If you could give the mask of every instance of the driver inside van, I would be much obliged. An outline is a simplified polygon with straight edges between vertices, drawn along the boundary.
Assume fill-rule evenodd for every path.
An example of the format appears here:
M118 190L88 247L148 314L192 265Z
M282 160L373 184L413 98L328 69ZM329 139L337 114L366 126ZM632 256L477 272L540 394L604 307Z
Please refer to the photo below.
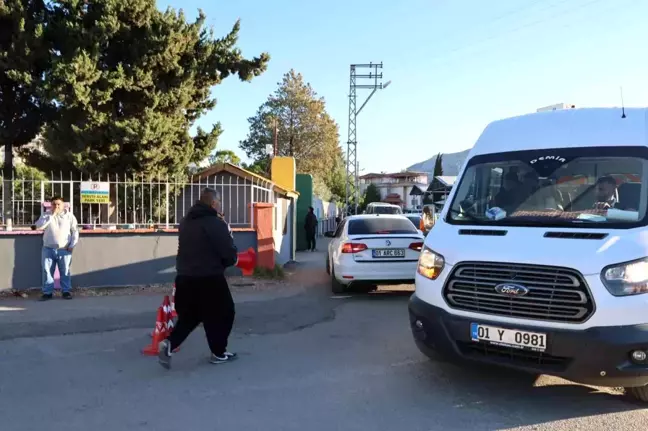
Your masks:
M603 176L598 179L595 186L596 196L596 201L594 204L594 209L604 210L605 209L614 208L617 202L617 184L615 179L610 176Z
M507 212L511 212L519 205L519 192L520 182L516 171L510 171L504 176L501 189L494 198L494 206L501 208Z

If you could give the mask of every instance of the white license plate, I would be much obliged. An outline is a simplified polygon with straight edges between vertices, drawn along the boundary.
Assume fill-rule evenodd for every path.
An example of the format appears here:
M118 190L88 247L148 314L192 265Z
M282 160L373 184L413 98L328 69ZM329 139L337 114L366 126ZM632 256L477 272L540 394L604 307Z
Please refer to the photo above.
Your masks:
M400 258L405 257L405 249L375 249L371 252L374 258Z
M471 339L476 342L485 341L492 344L522 349L526 349L541 352L546 350L547 340L546 334L502 328L471 323Z

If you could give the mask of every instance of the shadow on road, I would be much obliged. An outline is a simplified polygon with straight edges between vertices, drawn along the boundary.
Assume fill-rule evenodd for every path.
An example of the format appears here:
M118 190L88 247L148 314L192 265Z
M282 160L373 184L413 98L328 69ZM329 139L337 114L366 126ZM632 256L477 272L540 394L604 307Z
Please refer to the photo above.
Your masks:
M586 386L547 376L539 376L492 366L479 364L460 367L449 363L433 361L425 361L414 365L415 372L410 373L411 379L417 379L421 385L428 385L430 391L436 391L441 386L452 390L446 395L454 411L469 409L485 410L508 418L506 428L538 425L563 420L641 410L645 407L620 391L612 389L607 390ZM493 431L503 429L501 422L486 428Z

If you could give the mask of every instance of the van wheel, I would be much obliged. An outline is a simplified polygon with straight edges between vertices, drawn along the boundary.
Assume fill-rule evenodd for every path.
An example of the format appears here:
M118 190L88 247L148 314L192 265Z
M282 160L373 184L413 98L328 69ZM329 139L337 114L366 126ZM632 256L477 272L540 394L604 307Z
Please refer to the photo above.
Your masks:
M340 283L336 278L334 272L334 270L331 270L331 288L333 293L336 294L340 294L345 293L346 289L346 286Z
M648 385L645 386L635 387L626 388L626 393L630 394L632 397L640 401L648 403Z

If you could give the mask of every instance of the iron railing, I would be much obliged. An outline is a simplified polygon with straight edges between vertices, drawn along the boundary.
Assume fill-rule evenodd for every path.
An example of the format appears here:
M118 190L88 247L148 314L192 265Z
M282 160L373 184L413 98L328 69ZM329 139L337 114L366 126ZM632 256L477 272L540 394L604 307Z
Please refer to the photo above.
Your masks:
M174 228L199 197L202 188L209 186L221 193L222 211L232 227L253 227L252 203L275 203L275 196L270 181L229 176L181 179L169 178L164 179L113 175L69 180L52 174L49 178L33 178L11 177L10 187L5 187L4 177L0 176L0 200L2 207L1 223L5 226L5 193L9 194L13 215L12 222L14 229L30 228L49 205L49 200L54 196L62 197L81 225L86 228L148 228L152 226ZM82 202L88 194L87 188L100 183L108 187L108 203L90 203Z

